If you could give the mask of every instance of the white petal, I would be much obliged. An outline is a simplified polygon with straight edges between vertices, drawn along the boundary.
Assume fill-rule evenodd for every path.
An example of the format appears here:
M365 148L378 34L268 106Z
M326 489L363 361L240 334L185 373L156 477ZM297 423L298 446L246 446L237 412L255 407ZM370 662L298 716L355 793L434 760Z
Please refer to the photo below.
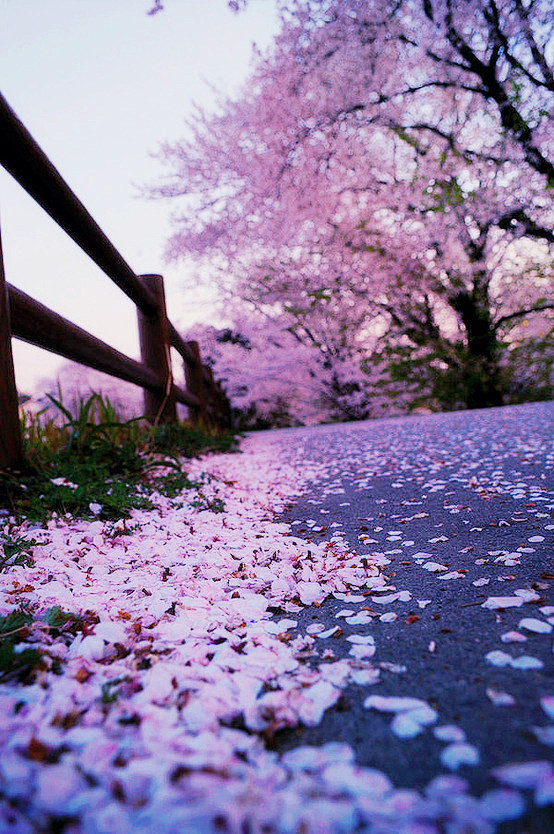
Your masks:
M508 693L495 690L489 687L486 691L487 695L491 701L495 706L511 706L515 704L515 700L512 695Z
M327 592L323 586L323 585L318 582L301 581L297 585L297 590L301 600L304 605L309 605L318 602L322 602L327 595Z
M400 738L411 738L420 734L423 730L423 725L412 718L412 713L408 712L396 714L391 724L391 729L394 735Z
M326 639L332 636L341 631L340 627L337 625L330 628L325 631L321 632L316 635L319 639Z
M544 663L540 659L527 655L523 655L513 660L511 664L512 668L523 670L536 669L540 669L544 667Z
M548 695L541 698L540 701L542 707L544 711L550 718L554 720L554 696Z
M468 781L456 775L440 775L431 780L424 792L431 798L435 797L440 798L463 794L467 792L469 788Z
M508 764L494 769L492 772L497 780L512 787L527 789L533 789L540 785L541 782L552 775L554 771L553 765L550 761L542 760L537 760L521 763Z
M512 662L512 657L508 654L500 650L495 650L488 653L485 658L488 662L496 666L502 667L507 666L511 666Z
M375 655L376 649L375 645L370 644L368 645L352 645L352 646L349 652L349 655L358 659L367 659L371 658Z
M429 706L426 702L420 699L409 697L392 696L370 695L364 702L364 707L368 709L373 709L383 712L394 712L394 713L413 710L421 707L425 707Z
M362 635L354 634L347 637L347 641L357 644L368 644L375 645L375 638L371 635Z
M520 607L524 602L523 596L513 596L511 597L490 597L483 603L481 607L491 610L504 609L512 607Z
M462 765L478 765L480 758L479 751L472 745L465 743L453 743L444 748L440 757L442 764L451 770L455 770Z
M524 635L519 632L515 631L509 631L501 634L501 641L504 643L520 642L524 642L528 639Z
M435 728L433 731L434 736L441 741L448 742L464 742L466 739L466 735L463 729L455 725L442 725Z
M299 711L299 716L302 722L307 726L315 726L320 723L326 709L335 704L339 698L341 693L339 689L327 681L322 680L317 683L307 688L302 690L302 700Z
M389 604L398 600L399 600L399 593L394 593L392 594L386 595L378 597L372 596L371 599L373 603L383 605Z
M519 818L525 812L526 804L520 792L518 791L503 789L493 789L485 793L480 800L480 810L485 817L496 822L500 822Z
M370 623L372 620L372 616L366 611L362 611L354 616L346 618L345 622L350 625L364 625Z
M524 600L524 602L536 602L541 599L540 594L536 591L532 589L517 589L514 593L516 596Z
M531 731L537 740L542 744L549 746L554 746L554 725L547 725L545 726L534 726L530 728Z
M546 622L535 618L523 618L519 623L519 628L536 633L549 633L553 631L553 627Z
M380 675L380 671L377 669L370 668L372 669L362 669L351 672L350 678L353 683L360 686L368 685L372 685L378 682Z
M534 797L535 804L540 807L543 807L547 805L554 805L554 776L552 776L546 778L536 789Z

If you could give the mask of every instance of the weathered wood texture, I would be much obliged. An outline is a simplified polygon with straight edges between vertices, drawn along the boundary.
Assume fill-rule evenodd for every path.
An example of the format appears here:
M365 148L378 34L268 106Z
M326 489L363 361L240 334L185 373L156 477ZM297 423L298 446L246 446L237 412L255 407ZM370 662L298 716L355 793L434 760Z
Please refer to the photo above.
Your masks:
M171 365L169 327L166 309L163 279L161 275L142 275L139 280L156 300L156 313L145 313L137 309L139 337L142 361L163 383L162 387L155 390L145 390L144 400L145 404L145 415L153 424L174 423L177 419L176 404Z
M12 466L17 466L22 457L22 445L19 422L18 403L18 398L15 380L11 341L10 308L8 294L8 290L5 279L1 238L0 233L0 470Z

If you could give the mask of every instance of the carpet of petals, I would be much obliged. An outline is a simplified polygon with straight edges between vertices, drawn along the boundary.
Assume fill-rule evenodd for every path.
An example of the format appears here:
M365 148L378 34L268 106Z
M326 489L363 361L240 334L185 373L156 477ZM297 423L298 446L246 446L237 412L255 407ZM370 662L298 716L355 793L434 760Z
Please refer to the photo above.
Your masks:
M23 525L20 533L34 537L33 567L14 567L1 574L0 615L25 606L37 614L54 605L83 616L88 626L76 636L35 627L17 649L39 647L44 659L32 683L22 686L8 681L0 686L0 831L22 834L53 829L69 834L246 832L321 834L339 832L412 833L493 831L500 807L518 813L517 777L482 798L471 797L463 780L454 773L437 776L422 794L394 786L383 772L356 766L350 745L334 742L318 747L300 746L282 755L270 749L272 736L283 727L315 726L349 683L368 689L367 708L391 711L397 732L408 737L437 718L427 703L413 699L384 699L369 693L379 674L372 664L372 638L354 634L351 653L346 659L315 664L306 662L307 646L329 634L292 634L300 607L320 603L332 593L345 602L345 617L355 624L349 604L386 587L378 556L361 558L336 540L314 545L296 537L286 524L274 522L276 514L319 474L307 462L300 468L280 461L270 443L255 437L243 441L241 454L219 455L184 464L191 477L207 471L213 476L204 494L225 500L225 513L194 508L192 489L172 499L155 495L156 510L134 511L127 534L122 523L55 519L39 530ZM451 760L474 756L471 746L448 736Z

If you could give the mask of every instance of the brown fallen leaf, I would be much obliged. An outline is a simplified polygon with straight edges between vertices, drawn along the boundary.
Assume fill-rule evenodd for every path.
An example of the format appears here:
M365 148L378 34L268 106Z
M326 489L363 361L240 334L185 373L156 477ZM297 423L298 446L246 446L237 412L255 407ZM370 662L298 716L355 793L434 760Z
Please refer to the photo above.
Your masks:
M74 677L79 683L83 683L87 681L93 674L93 673L83 665L79 668Z

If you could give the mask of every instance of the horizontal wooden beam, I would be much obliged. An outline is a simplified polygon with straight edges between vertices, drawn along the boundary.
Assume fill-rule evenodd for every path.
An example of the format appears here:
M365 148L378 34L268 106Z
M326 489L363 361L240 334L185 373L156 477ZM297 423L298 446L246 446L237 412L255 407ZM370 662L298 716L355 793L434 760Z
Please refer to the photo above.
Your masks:
M197 361L196 357L189 344L180 335L173 325L169 322L169 330L170 344L180 355L189 366L194 367Z
M155 311L155 302L147 288L138 281L136 275L113 245L9 106L4 97L0 95L0 163L41 206L143 312L147 314Z
M79 363L151 390L157 390L163 385L156 374L135 360L128 357L38 302L20 290L8 284L8 293L10 309L12 336L20 339Z
M148 390L159 391L163 384L156 374L141 363L128 357L38 302L20 290L7 284L10 311L12 336L112 376L137 385ZM199 405L198 397L175 386L176 401L196 409Z

